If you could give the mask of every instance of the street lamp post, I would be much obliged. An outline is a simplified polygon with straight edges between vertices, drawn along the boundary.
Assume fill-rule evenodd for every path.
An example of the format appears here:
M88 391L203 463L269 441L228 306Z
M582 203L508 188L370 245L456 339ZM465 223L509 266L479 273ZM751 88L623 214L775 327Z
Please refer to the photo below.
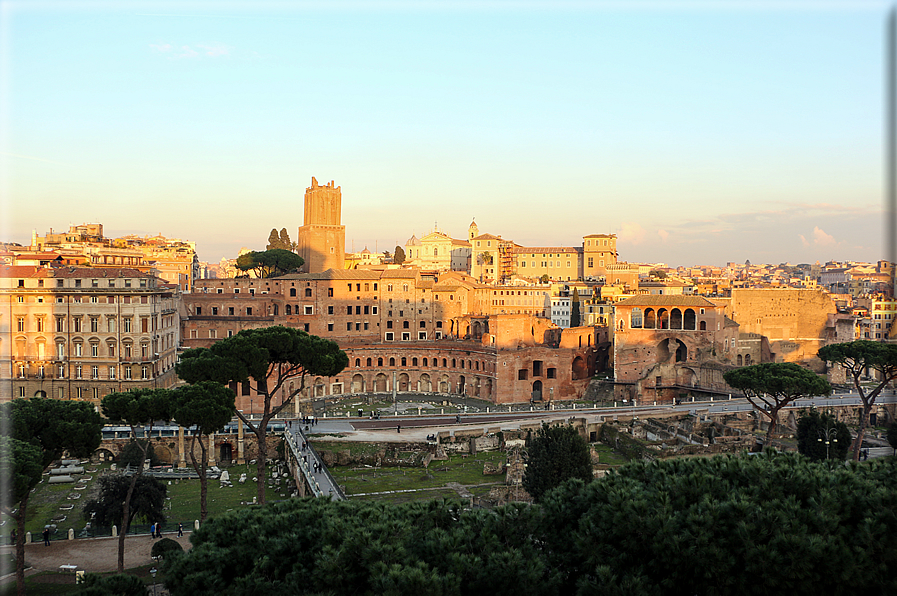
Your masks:
M818 430L819 438L816 440L819 442L824 442L826 446L826 460L830 460L830 444L837 441L836 435L838 430L834 427L830 427L823 430Z
M154 567L150 569L150 574L152 575L153 579L153 595L155 596L156 594L156 584L155 579L157 571L158 570Z

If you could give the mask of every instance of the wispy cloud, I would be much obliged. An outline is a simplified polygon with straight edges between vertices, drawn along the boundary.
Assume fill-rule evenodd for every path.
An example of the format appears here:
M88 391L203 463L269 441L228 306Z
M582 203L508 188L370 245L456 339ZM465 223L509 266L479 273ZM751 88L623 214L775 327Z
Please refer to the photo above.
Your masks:
M620 231L618 234L618 241L635 245L642 243L644 241L646 233L645 229L637 223L633 222L624 222Z
M72 164L65 163L33 156L4 152L0 152L0 156L1 155L5 157L10 157L27 160L36 161L58 165L71 166Z
M666 242L669 236L669 232L663 229L659 229L657 233L660 237L663 242Z
M817 226L815 226L813 232L813 239L812 244L816 246L833 246L838 244L838 243L833 236L827 233ZM811 244L802 233L799 236L804 246L808 248Z
M170 59L181 59L214 58L224 56L230 56L230 52L231 48L224 44L215 42L210 44L176 45L169 43L149 44L150 50L154 53L164 55Z

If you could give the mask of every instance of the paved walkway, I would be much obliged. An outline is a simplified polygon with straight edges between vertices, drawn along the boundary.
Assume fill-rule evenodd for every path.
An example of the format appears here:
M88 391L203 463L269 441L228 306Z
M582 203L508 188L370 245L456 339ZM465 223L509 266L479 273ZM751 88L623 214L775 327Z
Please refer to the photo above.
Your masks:
M59 571L59 565L77 565L79 570L90 572L113 572L117 570L118 538L100 538L51 541L51 546L47 547L40 541L25 545L25 560L34 570L29 573L43 571ZM151 557L151 548L155 540L146 535L128 536L125 541L125 558L124 565L126 569L155 563ZM189 533L179 539L174 532L162 535L177 541L185 550L190 548ZM0 554L13 553L14 547L7 545L0 548ZM14 573L11 577L6 577L4 581L15 581Z

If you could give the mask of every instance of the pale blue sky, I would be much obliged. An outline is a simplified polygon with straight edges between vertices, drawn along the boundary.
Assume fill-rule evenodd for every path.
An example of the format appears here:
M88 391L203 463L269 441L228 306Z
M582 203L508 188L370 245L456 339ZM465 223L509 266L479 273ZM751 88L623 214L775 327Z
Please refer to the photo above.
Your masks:
M681 265L850 259L873 261L883 257L884 38L886 2L720 2L581 3L205 3L127 2L74 4L2 1L2 238L26 243L33 228L40 233L84 222L103 222L108 235L160 233L196 241L201 260L233 257L241 246L262 250L272 227L288 229L293 240L302 221L302 198L312 176L342 186L347 249L388 249L438 227L460 238L474 216L480 229L528 245L579 245L584 234L617 232L620 259Z

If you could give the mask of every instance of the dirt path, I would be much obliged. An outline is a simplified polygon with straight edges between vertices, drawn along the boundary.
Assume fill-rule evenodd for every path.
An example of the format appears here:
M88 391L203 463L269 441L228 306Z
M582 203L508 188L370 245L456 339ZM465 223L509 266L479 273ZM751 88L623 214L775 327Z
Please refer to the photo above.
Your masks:
M118 538L105 538L52 541L49 547L38 541L25 546L25 561L37 571L58 571L60 565L77 565L78 569L90 572L113 572L117 570ZM155 540L146 535L126 537L125 546L125 569L132 568L153 563L150 553ZM180 543L185 550L190 548L189 533L180 538L173 533L162 535ZM0 553L12 552L12 546L3 546Z

